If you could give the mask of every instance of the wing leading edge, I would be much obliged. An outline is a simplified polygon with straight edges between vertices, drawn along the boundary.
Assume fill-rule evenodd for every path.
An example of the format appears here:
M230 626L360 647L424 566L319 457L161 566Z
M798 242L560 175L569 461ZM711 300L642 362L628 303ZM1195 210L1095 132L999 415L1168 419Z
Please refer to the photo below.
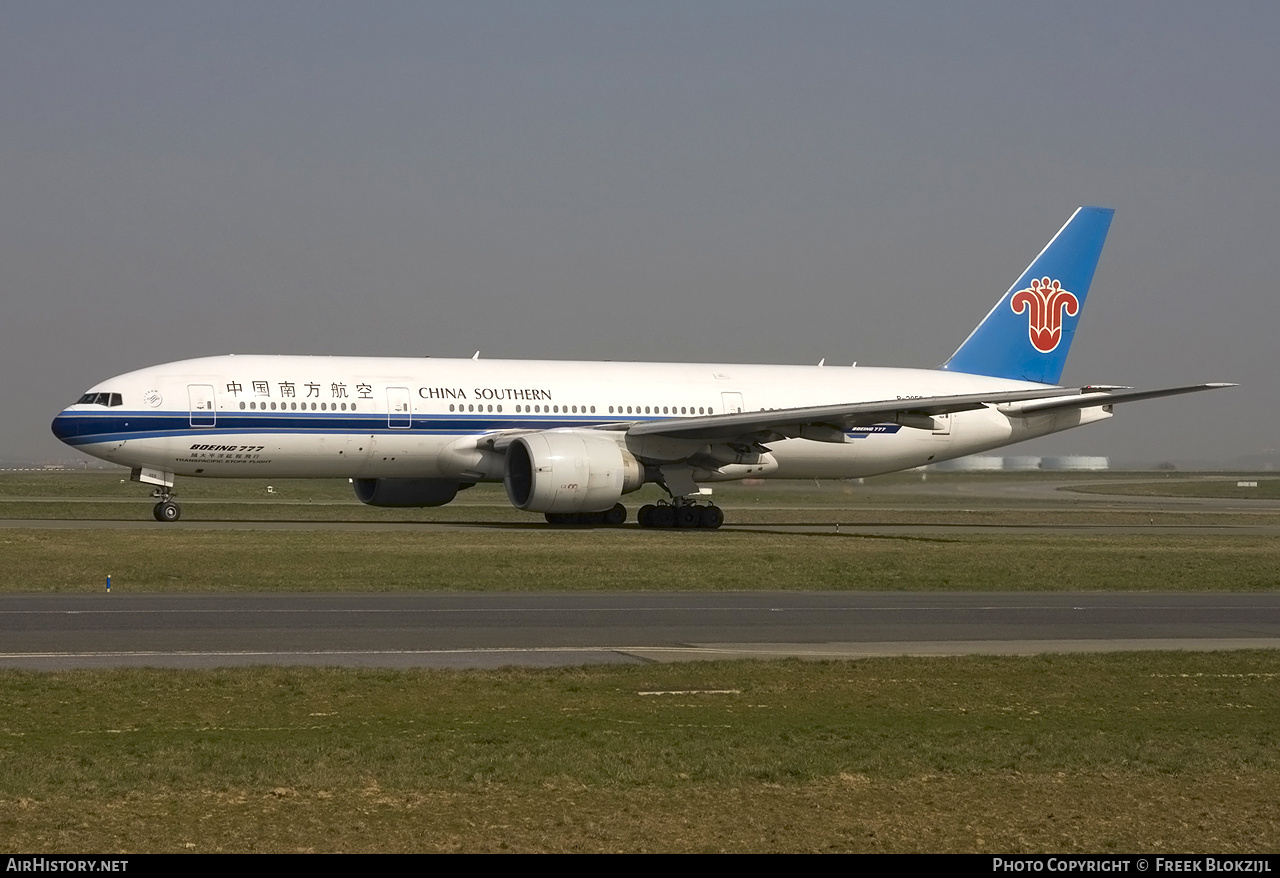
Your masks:
M1156 398L1233 386L1225 383L1209 383L1156 390L1124 392L1127 388L1102 387L1042 388L1033 390L937 396L679 418L605 425L603 429L625 430L630 436L652 436L710 442L751 441L763 434L814 439L818 441L844 442L846 429L885 423L898 423L905 426L932 429L932 417L994 406L1009 416L1023 416Z

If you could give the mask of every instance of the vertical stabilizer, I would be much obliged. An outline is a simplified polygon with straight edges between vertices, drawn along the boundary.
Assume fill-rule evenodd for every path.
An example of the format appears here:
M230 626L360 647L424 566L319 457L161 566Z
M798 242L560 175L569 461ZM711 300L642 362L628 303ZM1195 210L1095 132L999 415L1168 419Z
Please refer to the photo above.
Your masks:
M1085 206L1078 209L941 369L945 370L1051 384L1058 384L1114 212L1107 208Z

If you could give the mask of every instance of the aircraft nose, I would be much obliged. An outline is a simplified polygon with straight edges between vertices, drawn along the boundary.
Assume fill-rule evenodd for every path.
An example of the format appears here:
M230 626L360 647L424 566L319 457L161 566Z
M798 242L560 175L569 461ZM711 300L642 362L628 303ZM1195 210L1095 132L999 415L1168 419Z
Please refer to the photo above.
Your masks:
M51 429L56 438L64 442L68 442L79 434L78 418L74 417L71 412L64 410L55 417L51 424Z

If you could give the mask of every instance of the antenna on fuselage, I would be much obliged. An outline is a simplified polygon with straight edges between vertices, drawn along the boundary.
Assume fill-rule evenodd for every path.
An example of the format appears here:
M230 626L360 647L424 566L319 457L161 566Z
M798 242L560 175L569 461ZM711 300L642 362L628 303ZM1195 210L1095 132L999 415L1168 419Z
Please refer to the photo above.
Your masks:
M476 360L480 359L479 358L480 352L477 350L473 355L474 356L470 359Z

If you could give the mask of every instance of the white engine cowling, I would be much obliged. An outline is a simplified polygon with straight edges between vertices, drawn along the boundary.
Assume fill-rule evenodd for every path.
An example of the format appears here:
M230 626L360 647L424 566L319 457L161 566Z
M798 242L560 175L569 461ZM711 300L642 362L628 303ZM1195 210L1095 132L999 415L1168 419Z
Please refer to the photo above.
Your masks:
M609 438L582 432L571 431L559 432L551 431L520 436L511 443L506 452L504 483L510 502L522 510L546 513L601 512L612 508L623 494L636 490L643 485L644 469L637 459Z
M463 485L456 481L440 479L398 479L381 478L377 479L354 479L353 484L356 496L364 504L381 507L433 507L445 505L452 501L462 487L471 487L471 482Z

